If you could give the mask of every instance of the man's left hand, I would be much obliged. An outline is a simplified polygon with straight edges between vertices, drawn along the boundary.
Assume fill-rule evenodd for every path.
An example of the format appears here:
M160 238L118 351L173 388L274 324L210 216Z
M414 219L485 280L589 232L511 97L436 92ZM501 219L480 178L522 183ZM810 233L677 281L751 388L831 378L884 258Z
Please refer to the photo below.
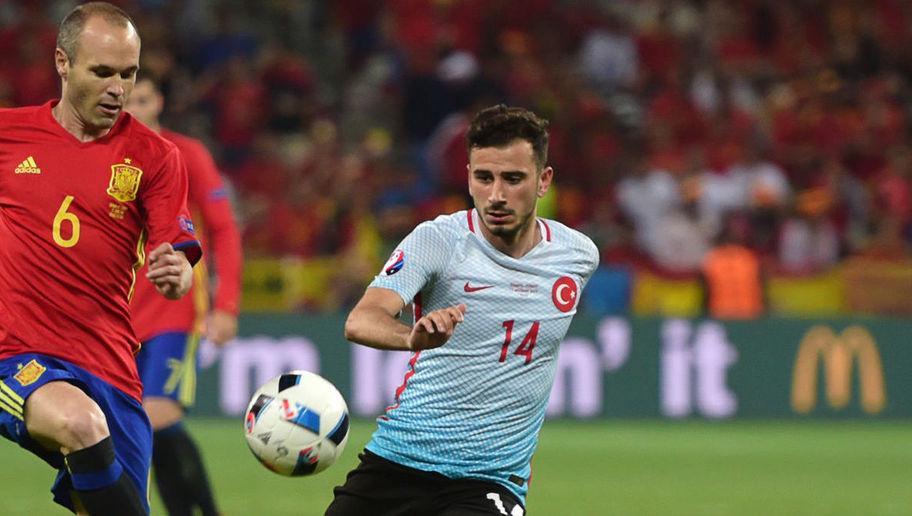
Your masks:
M167 298L173 300L178 299L188 292L192 284L192 267L182 251L174 250L170 243L163 243L149 253L149 271L146 276L155 286L158 292Z

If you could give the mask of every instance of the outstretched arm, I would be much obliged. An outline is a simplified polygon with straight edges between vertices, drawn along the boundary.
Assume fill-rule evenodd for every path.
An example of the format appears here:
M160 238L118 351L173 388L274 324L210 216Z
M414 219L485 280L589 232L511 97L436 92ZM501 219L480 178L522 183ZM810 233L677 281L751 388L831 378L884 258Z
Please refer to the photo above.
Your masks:
M463 321L466 305L462 304L433 311L420 318L412 327L400 322L397 317L405 305L397 293L389 289L373 287L368 289L346 319L344 332L347 340L378 349L403 350L411 350L415 351L439 347L451 337L456 326Z

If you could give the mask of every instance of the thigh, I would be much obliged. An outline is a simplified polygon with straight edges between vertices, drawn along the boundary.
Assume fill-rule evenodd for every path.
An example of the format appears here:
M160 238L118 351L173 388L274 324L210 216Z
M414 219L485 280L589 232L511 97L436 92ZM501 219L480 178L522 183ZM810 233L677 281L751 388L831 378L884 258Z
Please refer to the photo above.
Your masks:
M439 494L437 511L434 513L440 516L476 516L489 515L512 516L524 516L525 510L523 506L515 496L506 488L496 483L473 480L454 480Z
M199 335L194 333L178 332L168 332L156 336L143 343L140 351L137 355L137 366L140 379L143 383L144 397L167 398L175 401L186 407L194 403L197 368L197 355Z
M151 466L152 444L152 432L149 420L139 402L111 385L87 373L81 379L88 394L99 405L107 420L107 424L115 450L115 457L142 497L145 503L148 503L149 487L148 480ZM62 504L62 500L68 499L72 486L68 472L64 469L59 472L57 480L52 490L57 501Z
M66 453L92 445L104 439L108 433L105 416L96 402L80 387L63 378L43 384L29 395L24 406L25 422L29 435L47 449Z
M358 457L362 460L357 467L348 473L345 484L334 489L334 499L326 511L326 516L361 516L367 514L374 516L422 516L432 513L430 502L438 487L439 480L432 474L405 467L387 460L366 451Z
M0 361L0 433L3 437L16 443L23 448L38 456L55 468L64 468L63 456L57 449L49 449L39 443L29 434L25 421L25 405L34 392L53 381L77 382L76 377L69 371L56 367L52 361L38 355L18 355Z

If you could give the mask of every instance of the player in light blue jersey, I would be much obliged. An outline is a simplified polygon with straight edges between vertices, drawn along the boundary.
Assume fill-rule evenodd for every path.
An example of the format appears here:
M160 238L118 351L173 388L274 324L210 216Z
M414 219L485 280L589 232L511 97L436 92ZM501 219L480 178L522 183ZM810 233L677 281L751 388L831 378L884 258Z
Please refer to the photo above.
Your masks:
M547 163L547 122L524 109L499 105L477 113L467 133L469 190L476 207L422 223L401 243L348 317L344 333L350 341L377 348L414 351L402 385L396 390L396 400L378 420L378 428L343 486L338 487L326 515L523 515L532 459L554 378L558 348L576 311L580 292L598 264L598 250L588 237L559 223L537 218L537 200L547 192L555 172ZM410 326L397 320L400 313L409 302L414 306L416 324Z

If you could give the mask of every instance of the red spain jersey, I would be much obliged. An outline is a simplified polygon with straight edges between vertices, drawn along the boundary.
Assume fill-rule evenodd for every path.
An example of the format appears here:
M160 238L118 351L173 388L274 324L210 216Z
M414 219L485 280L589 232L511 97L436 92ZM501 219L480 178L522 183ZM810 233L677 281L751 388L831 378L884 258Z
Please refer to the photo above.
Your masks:
M186 206L187 174L176 147L124 113L105 137L81 143L54 119L51 110L56 101L41 106L0 110L0 359L23 353L41 353L67 360L104 379L138 400L143 392L133 357L140 347L131 325L128 300L135 283L149 281L134 274L143 261L146 239L154 246L167 241L186 253L192 264L202 255Z
M217 280L217 288L211 299L215 309L237 315L239 306L242 255L240 239L227 190L211 155L198 140L171 131L163 130L160 135L175 144L179 150L188 170L189 188L188 204L196 226L197 233L207 250L207 260L214 263ZM151 282L138 282L131 306L134 327L138 338L144 342L164 332L190 332L199 330L198 325L208 310L210 300L208 276L201 262L195 268L194 284L191 293L178 300L169 300L158 294ZM147 270L143 268L139 274L142 278Z

